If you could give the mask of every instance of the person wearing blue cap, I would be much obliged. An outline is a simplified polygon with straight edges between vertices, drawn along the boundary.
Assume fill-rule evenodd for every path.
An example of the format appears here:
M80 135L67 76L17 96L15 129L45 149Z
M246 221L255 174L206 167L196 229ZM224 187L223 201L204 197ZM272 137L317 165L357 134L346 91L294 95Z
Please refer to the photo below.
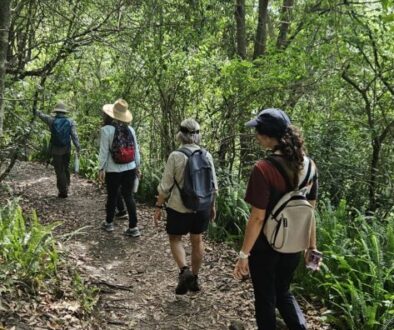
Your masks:
M261 111L256 118L246 123L246 127L255 128L258 143L265 149L273 151L268 159L261 160L256 163L249 178L245 199L252 207L245 233L243 243L234 271L234 276L239 279L243 279L250 273L253 285L255 298L255 313L258 329L271 330L276 329L276 316L275 311L277 307L289 330L302 329L307 329L307 324L304 316L296 300L290 291L290 284L302 253L282 253L275 250L271 247L263 232L264 224L270 212L283 195L299 187L301 182L307 178L307 198L314 207L317 197L317 170L313 161L305 155L304 141L298 129L292 125L290 119L286 113L279 109L269 108ZM316 236L312 233L310 249L316 251ZM310 167L309 163L313 167L311 176L306 169Z

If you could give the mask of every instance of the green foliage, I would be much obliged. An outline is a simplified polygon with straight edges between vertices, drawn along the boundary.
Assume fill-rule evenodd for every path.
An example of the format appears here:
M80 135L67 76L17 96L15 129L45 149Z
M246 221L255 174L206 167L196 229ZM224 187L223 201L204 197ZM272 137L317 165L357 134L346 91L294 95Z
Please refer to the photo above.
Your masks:
M135 196L137 200L141 202L153 204L156 200L157 192L157 187L161 179L163 172L164 167L164 163L161 162L154 165L144 164L143 169L143 175L140 181L139 187L138 191Z
M213 240L226 242L237 248L242 244L243 235L249 214L249 207L243 199L245 193L245 189L241 183L235 184L231 182L228 172L218 170L217 176L218 174L218 179L221 184L219 188L219 194L216 201L217 209L217 216L215 221L210 223L208 231L208 236Z
M297 277L300 284L307 292L323 299L324 303L334 309L326 313L327 319L339 329L364 329L369 330L388 329L394 320L394 255L393 244L394 216L389 217L382 225L382 220L375 217L367 217L359 213L350 213L345 202L341 201L337 208L333 208L327 200L320 208L318 226L318 247L324 254L324 264L320 274L315 273L311 274L304 269L300 269Z
M93 180L97 180L98 176L99 169L98 166L98 154L97 152L88 154L83 152L80 156L80 165L79 174L89 179Z
M40 224L35 212L28 218L24 217L21 209L15 201L6 206L0 208L0 258L1 278L11 284L14 282L22 282L33 289L41 284L43 280L51 276L56 275L57 268L59 261L59 257L55 247L52 235L52 231L59 224L44 225Z
M85 283L85 282L78 273L74 273L72 277L72 284L73 290L84 311L88 313L92 312L98 300L99 296L98 294L99 292L98 288Z

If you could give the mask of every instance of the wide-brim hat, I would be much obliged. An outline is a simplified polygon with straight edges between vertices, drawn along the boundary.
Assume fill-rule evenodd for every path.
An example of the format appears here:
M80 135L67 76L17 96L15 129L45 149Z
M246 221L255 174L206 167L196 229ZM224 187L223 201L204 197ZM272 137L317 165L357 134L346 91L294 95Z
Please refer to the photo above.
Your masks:
M121 99L117 99L114 104L105 104L102 109L104 113L105 113L112 118L119 121L127 123L131 122L133 117L131 113L128 109L128 104L125 100Z
M63 102L58 102L55 106L52 112L55 113L67 113L69 112L66 106Z

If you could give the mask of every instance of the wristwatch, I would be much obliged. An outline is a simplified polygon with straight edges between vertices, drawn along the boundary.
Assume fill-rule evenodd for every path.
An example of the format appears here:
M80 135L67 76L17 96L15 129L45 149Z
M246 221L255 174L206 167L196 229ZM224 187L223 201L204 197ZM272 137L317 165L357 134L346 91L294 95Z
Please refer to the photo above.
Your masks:
M246 254L241 250L239 253L239 258L242 259L248 259L249 255L250 254Z

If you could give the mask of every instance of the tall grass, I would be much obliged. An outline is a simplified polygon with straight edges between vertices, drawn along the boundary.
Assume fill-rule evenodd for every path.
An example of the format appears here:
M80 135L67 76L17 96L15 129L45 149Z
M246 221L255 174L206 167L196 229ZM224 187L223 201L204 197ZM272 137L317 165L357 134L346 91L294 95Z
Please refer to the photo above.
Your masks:
M56 223L45 226L39 223L38 218L34 212L28 219L24 217L21 209L15 201L5 206L0 208L0 275L1 279L9 284L21 282L33 289L44 279L56 274L59 259L58 254L54 245L54 240L52 236L52 231L57 225Z

